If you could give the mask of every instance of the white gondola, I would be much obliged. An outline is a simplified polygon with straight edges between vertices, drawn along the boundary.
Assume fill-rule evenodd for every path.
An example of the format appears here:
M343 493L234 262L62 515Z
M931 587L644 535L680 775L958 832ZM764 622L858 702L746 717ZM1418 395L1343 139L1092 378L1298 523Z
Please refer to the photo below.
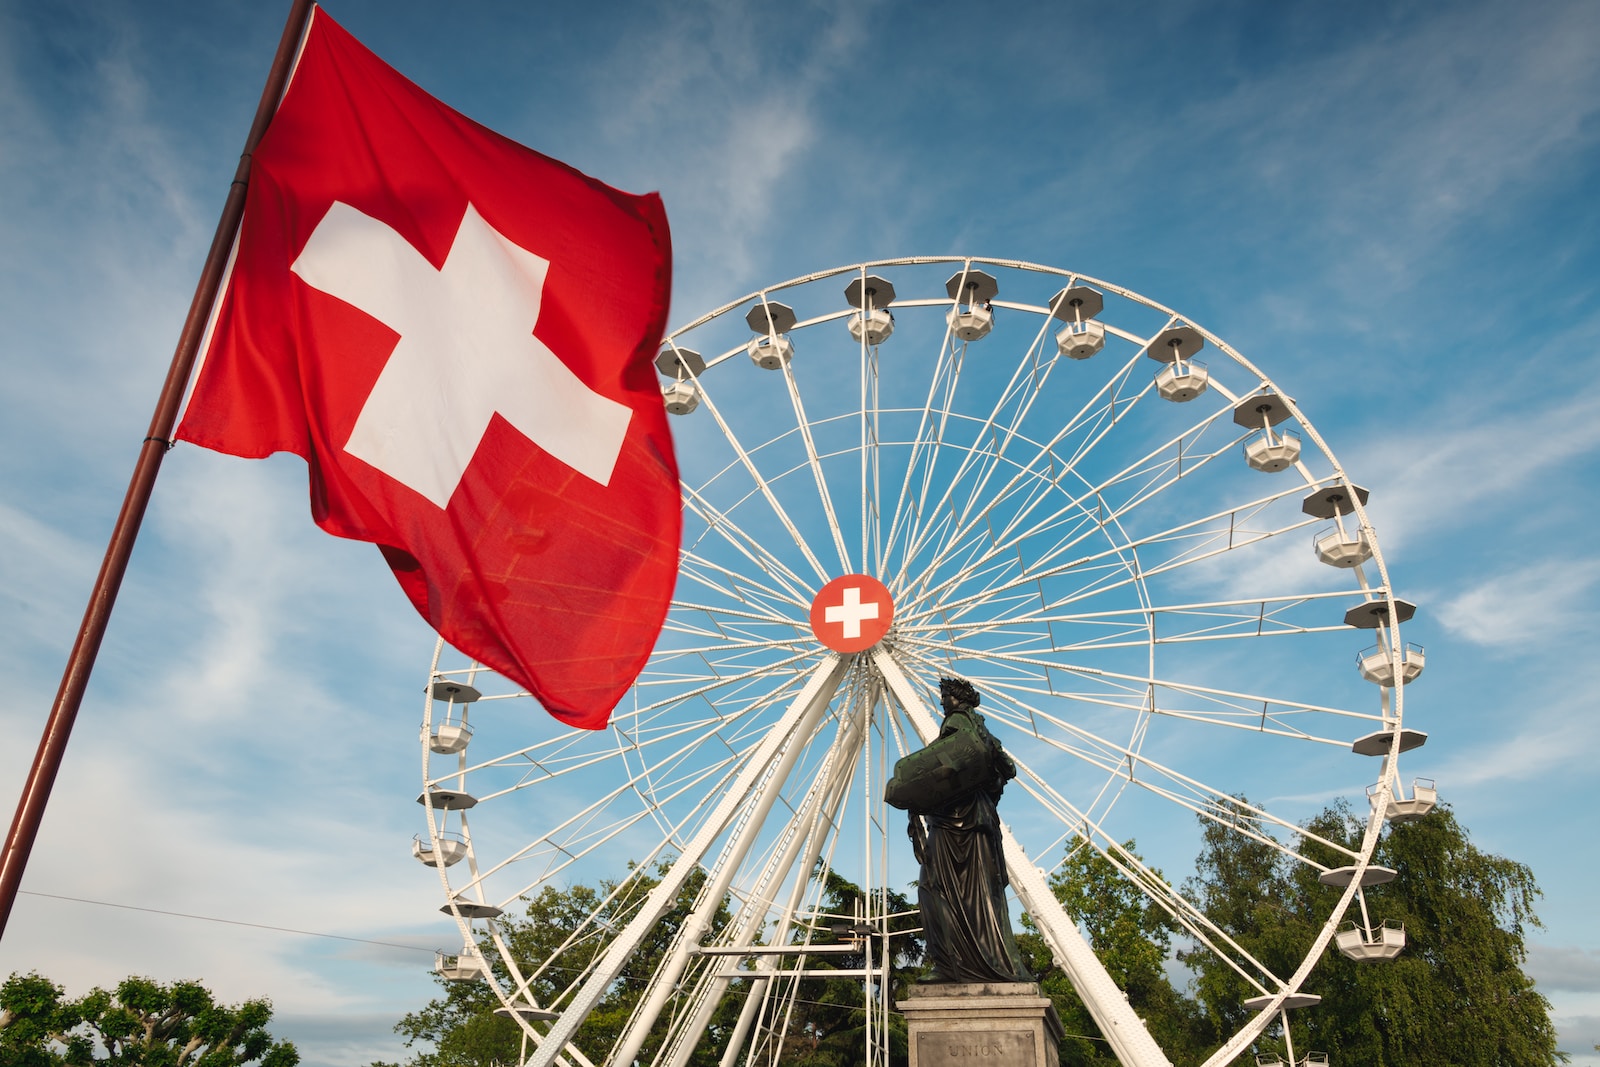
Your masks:
M665 408L672 415L685 415L694 411L699 403L699 389L693 381L679 380L663 385L662 391Z
M1437 804L1437 792L1435 780L1418 778L1413 780L1411 797L1406 797L1403 788L1398 796L1383 790L1380 783L1367 788L1369 800L1375 810L1382 807L1386 820L1392 823L1401 823L1415 821L1430 813Z
M965 342L975 341L987 335L993 327L994 315L991 302L998 293L998 283L993 276L983 271L970 269L958 272L946 282L947 293L955 303L946 316L947 324L956 337Z
M433 726L428 736L428 744L431 751L438 754L458 754L468 747L472 734L472 729L466 721L461 721L440 723Z
M1157 373L1155 380L1159 395L1166 400L1182 403L1195 399L1206 391L1209 385L1209 372L1204 362L1177 360Z
M764 370L778 370L790 362L793 355L793 343L785 336L778 335L752 339L746 347L747 353L755 365Z
M432 841L420 835L414 837L412 850L413 856L428 867L451 866L463 859L468 853L468 845L460 834L450 831L440 832L437 851Z
M1366 962L1395 959L1407 943L1403 924L1386 920L1378 929L1364 929L1352 920L1344 924L1335 937L1335 944L1340 953L1353 960Z
M1318 559L1325 564L1340 568L1353 568L1371 559L1372 555L1371 543L1364 530L1347 532L1341 524L1321 530L1314 538L1314 548Z
M882 344L893 333L895 321L891 311L879 308L869 312L864 311L848 320L848 329L852 337L859 342L864 338L867 344L876 346Z
M483 980L489 978L489 969L481 954L474 947L465 947L459 954L452 954L441 951L436 953L435 972L448 981L468 981Z
M456 754L465 750L473 734L467 720L467 706L481 698L481 692L473 685L455 678L439 676L432 679L428 690L432 698L446 705L442 715L430 716L432 725L423 724L423 736L431 751L440 754Z
M759 335L751 340L745 348L754 365L766 370L780 370L793 359L794 345L786 333L796 325L797 318L792 308L784 304L771 301L763 301L754 305L746 317L747 325Z
M1369 498L1369 491L1360 486L1334 484L1309 494L1302 502L1302 512L1312 517L1332 520L1335 524L1318 532L1313 541L1318 559L1329 565L1345 569L1357 567L1372 557L1372 545L1366 529L1358 525L1353 531L1347 529L1345 519L1355 513L1356 502L1365 505Z
M864 340L866 344L874 346L882 344L893 332L895 324L894 316L887 308L896 296L893 284L874 274L852 280L845 290L846 299L859 313L848 320L847 327L852 337L859 343Z
M1106 337L1106 330L1104 324L1092 320L1081 323L1067 325L1056 333L1056 342L1059 352L1066 357L1076 360L1087 360L1104 348Z
M1249 439L1244 446L1247 463L1254 469L1266 472L1277 472L1291 467L1299 459L1301 452L1301 442L1297 431L1287 431L1275 434L1268 428L1259 436Z
M1233 420L1237 425L1250 429L1261 427L1261 436L1249 438L1243 446L1247 462L1252 468L1266 472L1276 472L1289 468L1299 461L1301 453L1300 435L1293 431L1277 432L1274 428L1292 416L1289 405L1275 393L1265 392L1242 399L1234 407Z
M1165 329L1151 340L1145 353L1148 357L1168 365L1156 374L1155 378L1158 394L1164 399L1175 402L1188 402L1203 394L1209 386L1209 371L1204 363L1194 361L1191 357L1205 346L1203 336L1193 326L1179 325Z
M1076 360L1087 360L1103 349L1106 339L1105 324L1093 320L1104 308L1103 294L1088 286L1072 286L1061 290L1053 296L1050 305L1052 315L1068 324L1056 333L1057 348L1061 355Z
M1357 660L1360 675L1366 680L1378 685L1392 688L1396 684L1393 658L1387 645L1381 643L1358 653ZM1402 684L1408 684L1421 675L1425 665L1425 655L1423 647L1414 643L1407 643L1402 651L1400 679Z

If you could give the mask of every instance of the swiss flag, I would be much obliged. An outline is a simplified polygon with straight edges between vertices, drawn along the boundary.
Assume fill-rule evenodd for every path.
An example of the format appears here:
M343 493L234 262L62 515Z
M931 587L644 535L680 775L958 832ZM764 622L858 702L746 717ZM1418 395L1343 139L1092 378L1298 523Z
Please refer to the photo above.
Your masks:
M647 659L666 613L674 581L681 524L676 463L651 359L664 332L670 287L670 238L660 199L621 193L470 121L401 77L319 10L315 14L288 90L256 153L230 276L178 438L251 459L286 450L308 461L312 517L331 534L377 543L416 609L454 646L527 687L553 715L576 726L600 729Z

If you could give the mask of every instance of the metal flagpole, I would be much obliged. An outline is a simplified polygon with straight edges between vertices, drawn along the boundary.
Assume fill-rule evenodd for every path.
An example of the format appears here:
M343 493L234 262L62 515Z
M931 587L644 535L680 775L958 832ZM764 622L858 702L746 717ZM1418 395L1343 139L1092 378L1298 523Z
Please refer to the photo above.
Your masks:
M293 0L280 42L148 431L103 560L0 857L0 937L4 931L95 660L186 389L243 213L252 155L266 129L286 87L291 68L314 6L313 0Z

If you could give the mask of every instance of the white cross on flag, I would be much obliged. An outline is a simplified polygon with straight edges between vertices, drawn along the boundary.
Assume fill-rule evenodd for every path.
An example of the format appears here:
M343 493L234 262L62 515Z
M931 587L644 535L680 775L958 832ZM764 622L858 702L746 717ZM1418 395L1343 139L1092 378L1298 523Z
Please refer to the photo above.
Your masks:
M575 725L600 729L650 653L668 605L676 569L680 522L676 464L651 359L664 329L670 285L670 239L659 197L623 194L479 126L435 100L387 66L318 9L285 96L255 154L235 259L178 438L253 459L288 450L310 466L312 517L330 534L377 542L416 609L454 646L526 686L553 714Z

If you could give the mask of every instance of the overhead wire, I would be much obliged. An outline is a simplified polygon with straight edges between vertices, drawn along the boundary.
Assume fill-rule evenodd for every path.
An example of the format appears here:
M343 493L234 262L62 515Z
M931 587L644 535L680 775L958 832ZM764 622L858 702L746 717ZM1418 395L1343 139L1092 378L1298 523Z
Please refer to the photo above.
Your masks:
M434 953L434 949L357 937L283 927L265 924L131 905L49 893L21 890L18 895L24 895L162 915L313 937L326 938L412 951Z

